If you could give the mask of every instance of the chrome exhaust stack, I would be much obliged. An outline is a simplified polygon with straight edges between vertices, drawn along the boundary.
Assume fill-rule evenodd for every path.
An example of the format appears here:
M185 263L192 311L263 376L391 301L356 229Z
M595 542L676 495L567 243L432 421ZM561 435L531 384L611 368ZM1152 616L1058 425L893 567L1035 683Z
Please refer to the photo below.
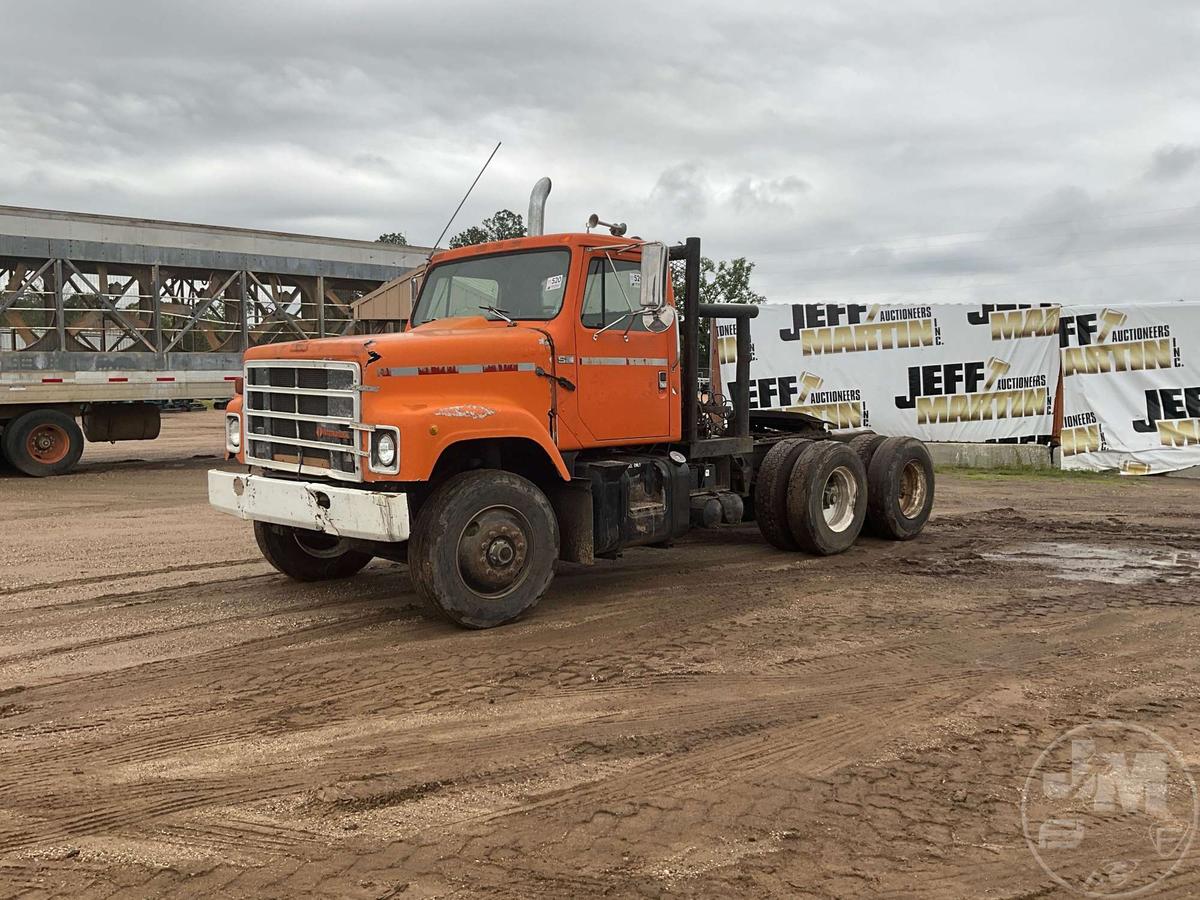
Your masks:
M545 205L552 186L550 178L542 177L536 183L531 193L529 204L527 222L527 236L539 236L544 234L545 218Z

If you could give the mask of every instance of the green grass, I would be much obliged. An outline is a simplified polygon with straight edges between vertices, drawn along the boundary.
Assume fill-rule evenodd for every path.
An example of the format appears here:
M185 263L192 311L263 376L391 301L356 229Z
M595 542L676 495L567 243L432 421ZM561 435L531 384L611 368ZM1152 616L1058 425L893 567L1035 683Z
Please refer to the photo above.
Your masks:
M954 466L935 466L935 473L961 476L968 479L983 480L996 480L1017 477L1059 480L1103 480L1113 482L1135 482L1137 478L1124 477L1114 472L1066 471L1056 468L1041 468L1013 466L990 468L977 468Z

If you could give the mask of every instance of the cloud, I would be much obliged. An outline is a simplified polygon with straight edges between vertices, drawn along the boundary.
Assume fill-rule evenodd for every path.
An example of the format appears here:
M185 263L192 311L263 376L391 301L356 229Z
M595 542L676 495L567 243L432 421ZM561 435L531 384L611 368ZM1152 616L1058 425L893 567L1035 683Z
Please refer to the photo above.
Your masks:
M662 206L679 215L687 217L703 217L709 204L709 189L701 167L697 163L689 162L675 165L661 173L651 192L650 202Z
M1174 181L1191 172L1200 162L1200 144L1173 144L1160 147L1154 154L1146 177L1152 180L1163 181Z
M547 227L575 231L593 210L644 235L673 240L698 233L708 256L756 260L753 286L773 299L861 294L945 299L997 293L1013 299L1192 296L1200 265L1177 265L1200 228L1178 184L1197 170L1200 18L1191 0L1162 0L1152 16L1121 0L1053 4L860 0L762 1L729 16L727 3L696 0L682 18L669 4L638 8L638 25L574 4L461 0L429 10L386 0L345 0L333 15L321 0L293 0L285 6L216 0L201 4L10 0L5 5L5 52L0 59L0 202L367 238L399 229L415 242L432 242L497 139L504 145L454 225L462 228L505 206L522 212L535 179L552 176ZM54 65L45 64L45 35L54 34Z
M809 182L795 175L789 175L780 178L772 179L744 178L733 187L730 201L737 211L750 211L775 208L791 208L799 199L813 189Z

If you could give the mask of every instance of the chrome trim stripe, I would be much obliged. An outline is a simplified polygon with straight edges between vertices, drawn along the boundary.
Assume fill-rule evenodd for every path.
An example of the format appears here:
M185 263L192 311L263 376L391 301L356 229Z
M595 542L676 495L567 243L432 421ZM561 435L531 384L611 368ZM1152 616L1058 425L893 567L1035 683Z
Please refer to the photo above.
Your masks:
M502 372L534 372L537 368L536 364L528 362L516 363L457 364L433 366L407 367L394 367L378 370L381 376L399 377L454 374L486 374Z
M668 364L666 358L642 358L620 357L579 357L580 365L615 366L655 366L664 367Z
M407 377L429 375L464 374L480 374L500 372L532 372L537 370L536 364L527 362L514 363L463 364L411 367L393 367L379 370L379 375L394 377ZM642 366L659 367L667 367L668 361L664 358L618 357L578 357L580 365ZM573 364L576 358L572 356L558 356L557 363L566 365Z

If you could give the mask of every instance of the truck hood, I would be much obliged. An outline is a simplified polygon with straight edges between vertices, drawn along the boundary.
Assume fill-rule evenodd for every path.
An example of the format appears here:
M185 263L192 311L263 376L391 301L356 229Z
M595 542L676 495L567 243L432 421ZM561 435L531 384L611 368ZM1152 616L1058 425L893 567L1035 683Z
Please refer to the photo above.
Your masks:
M510 326L480 316L437 320L402 333L317 339L267 345L251 349L244 355L247 360L276 359L320 359L358 362L364 371L364 378L392 369L439 369L460 366L500 366L525 362L551 368L551 341L543 331L522 325Z

